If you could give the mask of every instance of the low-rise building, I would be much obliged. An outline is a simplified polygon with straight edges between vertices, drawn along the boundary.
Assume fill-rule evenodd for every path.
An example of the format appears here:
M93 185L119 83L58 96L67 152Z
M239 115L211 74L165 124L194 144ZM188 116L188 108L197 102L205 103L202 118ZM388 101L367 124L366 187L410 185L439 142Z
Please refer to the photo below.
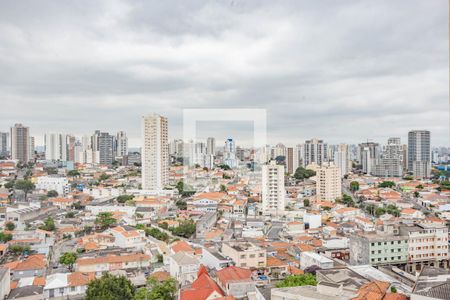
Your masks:
M227 243L223 243L221 252L226 256L231 258L235 263L237 267L251 268L249 267L257 268L266 267L266 250L249 242L229 242Z
M176 279L181 285L185 285L193 282L197 277L197 273L200 267L200 261L194 256L190 254L183 252L179 252L172 255L169 260L169 265L170 275Z
M309 267L316 266L320 268L321 269L329 269L334 267L334 261L322 255L312 252L302 252L300 256L300 267L303 271Z

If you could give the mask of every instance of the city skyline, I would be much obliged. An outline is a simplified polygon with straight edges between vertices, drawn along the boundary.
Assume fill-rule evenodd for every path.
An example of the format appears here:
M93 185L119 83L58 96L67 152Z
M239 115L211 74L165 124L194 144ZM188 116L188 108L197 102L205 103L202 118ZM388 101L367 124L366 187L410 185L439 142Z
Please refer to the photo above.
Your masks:
M443 1L381 1L372 2L350 1L337 4L321 1L311 4L307 2L287 2L282 6L267 2L212 2L196 1L180 6L164 3L154 4L120 1L96 3L93 11L81 2L70 5L52 2L26 3L2 2L0 12L4 24L0 27L2 58L0 66L5 71L0 84L0 95L3 105L0 114L0 131L5 131L15 123L23 123L30 127L37 145L42 145L44 133L63 127L66 133L81 135L98 129L111 132L127 131L131 146L137 146L140 138L140 116L157 111L171 120L169 129L170 139L181 137L183 108L263 108L267 110L268 137L270 143L284 142L289 145L315 137L335 144L342 142L354 144L367 140L382 141L393 135L406 140L407 131L414 129L427 129L433 133L432 146L449 146L448 113L448 46L447 3ZM246 140L232 133L245 132L246 124L230 124L217 129L217 138L232 136L238 141Z

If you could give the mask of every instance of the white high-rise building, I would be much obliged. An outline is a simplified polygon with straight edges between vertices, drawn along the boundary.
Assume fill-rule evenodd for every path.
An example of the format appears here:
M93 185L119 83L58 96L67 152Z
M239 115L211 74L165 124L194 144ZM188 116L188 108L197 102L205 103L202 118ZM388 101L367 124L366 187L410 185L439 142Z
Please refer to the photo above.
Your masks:
M327 161L327 144L322 141L324 140L313 139L305 141L304 148L304 160L303 164L305 167L314 162L319 165Z
M285 187L284 176L284 165L277 165L275 161L271 161L267 164L262 166L262 205L264 214L273 214L277 215L284 212L286 203Z
M11 157L13 160L17 160L21 162L28 162L32 157L30 150L30 138L29 127L26 127L21 124L16 124L10 128L11 148Z
M348 172L349 159L347 158L349 157L348 152L348 145L344 144L339 144L334 152L334 162L335 164L340 170L341 177L344 177Z
M10 145L9 144L10 137L8 132L0 132L0 156L6 156L9 152Z
M59 133L48 133L44 135L45 151L45 156L46 160L61 161L67 161L68 150L67 139L67 135Z
M207 140L206 154L211 155L215 155L215 138L213 137L208 137Z
M123 131L119 131L116 136L116 156L120 157L124 157L128 155L128 139L126 133Z
M156 114L146 116L142 117L142 151L141 155L142 163L142 188L145 190L161 190L169 183L169 165L168 132L168 123L167 118Z
M373 175L381 177L401 177L403 174L403 164L404 156L403 158L404 149L404 145L401 144L400 138L389 138L387 145L384 146L382 151L381 156L372 172Z
M359 144L359 149L358 147L359 155L359 160L362 166L362 172L368 174L372 174L373 170L377 164L380 156L380 150L379 145L378 143L370 142L365 142L367 143L363 143Z
M231 168L235 168L237 167L236 150L236 146L234 141L232 138L228 138L225 142L224 153L224 164L228 165Z
M342 197L341 174L339 167L332 163L333 162L323 163L316 173L316 192L318 200L326 201L330 201L334 202L338 198Z

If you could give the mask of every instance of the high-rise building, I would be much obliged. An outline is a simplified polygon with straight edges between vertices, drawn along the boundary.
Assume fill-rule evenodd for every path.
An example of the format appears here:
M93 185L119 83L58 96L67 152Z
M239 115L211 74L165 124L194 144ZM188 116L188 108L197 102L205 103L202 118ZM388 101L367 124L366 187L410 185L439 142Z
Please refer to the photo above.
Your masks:
M319 200L326 201L330 201L334 202L338 198L342 197L341 175L340 168L331 162L327 162L322 164L318 169L316 173L316 193Z
M48 133L44 135L45 151L45 156L46 160L61 161L67 161L68 151L67 139L67 135L59 133Z
M122 158L128 155L128 139L126 133L123 131L119 131L116 136L116 150L115 148L116 156L117 156Z
M213 137L208 137L207 140L206 154L211 155L215 155L215 138Z
M413 130L408 133L408 171L413 173L414 177L419 178L429 178L431 173L431 156L430 135L430 131L424 130Z
M30 136L29 139L29 149L28 154L29 152L29 160L34 160L35 158L35 138L34 136Z
M168 132L168 122L166 117L155 114L142 117L142 149L141 153L142 165L142 188L148 190L161 190L169 183L169 165Z
M262 205L264 214L273 214L277 215L284 212L286 203L285 187L284 176L284 165L277 165L275 161L271 161L267 164L262 166Z
M384 146L382 151L381 156L372 172L373 175L381 177L401 177L403 174L403 149L404 147L401 143L400 138L389 138L387 145Z
M7 156L9 153L9 147L10 149L9 141L10 137L8 132L0 132L0 156Z
M378 143L370 142L365 142L367 143L363 143L359 144L359 161L361 164L363 173L370 174L371 174L375 166L378 162L378 159L380 155L380 150L379 145Z
M304 160L303 164L305 167L314 162L319 165L327 161L327 148L328 148L327 144L322 141L324 140L313 139L305 141L304 148Z
M272 159L276 159L278 157L286 157L287 155L286 150L287 152L285 145L281 143L279 143L274 147L272 149L272 153L271 157Z
M29 127L24 126L21 124L16 124L10 129L11 147L11 158L18 161L23 162L27 162L31 159L30 146L30 142Z
M335 164L340 170L341 177L344 177L348 172L349 159L348 146L347 144L338 144L334 152L334 162Z
M228 138L225 142L224 153L224 160L223 158L224 164L228 165L231 168L235 168L237 167L236 150L236 146L234 141L232 138Z
M99 163L103 165L112 165L114 161L115 157L115 150L114 152L115 144L115 140L114 136L106 132L100 132L97 139L97 142L99 154Z
M72 135L67 135L67 160L70 161L74 162L75 161L76 151L76 137Z
M288 147L287 149L286 147L286 158L285 160L287 173L291 174L295 173L296 170L299 166L299 160L298 153L299 153L297 148Z

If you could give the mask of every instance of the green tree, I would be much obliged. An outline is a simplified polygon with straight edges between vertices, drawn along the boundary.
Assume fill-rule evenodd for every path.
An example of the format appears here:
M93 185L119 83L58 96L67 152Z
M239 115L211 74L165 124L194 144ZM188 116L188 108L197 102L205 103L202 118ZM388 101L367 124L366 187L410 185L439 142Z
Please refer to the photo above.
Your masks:
M17 180L15 183L14 188L18 190L22 190L24 192L25 196L25 200L27 200L27 196L29 192L33 191L35 188L35 186L31 181L27 180Z
M106 272L101 278L91 281L88 285L86 292L85 300L133 300L136 290L132 283L124 276L114 276Z
M392 188L396 186L395 182L389 181L384 181L380 183L379 183L378 187L381 188Z
M116 199L118 203L123 203L121 204L125 203L130 200L134 199L134 195L121 195L116 198Z
M303 204L304 202L304 207L309 207L310 205L310 200L308 199L304 199Z
M346 194L344 194L343 193L341 202L347 206L348 207L354 207L355 205L355 204L352 197Z
M15 184L15 182L13 181L8 181L8 182L4 184L4 187L7 189L13 189Z
M177 200L175 203L178 208L178 209L183 210L187 210L187 202L183 200L179 199L181 200Z
M102 212L98 214L95 221L95 224L99 225L103 230L116 225L116 221L117 222L115 218L113 218L113 214L110 212Z
M68 266L69 270L71 271L73 270L73 266L77 259L77 254L72 252L65 252L59 259L59 263Z
M47 197L56 197L58 196L58 192L54 190L51 190L47 192Z
M44 224L40 226L39 225L39 229L45 230L48 231L54 231L56 228L56 226L53 218L52 217L48 217L44 222Z
M220 192L227 192L227 187L223 184L221 184L220 187Z
M290 287L301 286L310 285L315 286L317 285L317 281L315 276L309 273L305 274L299 275L290 275L287 277L282 281L277 283L276 286L277 288Z
M146 236L151 236L159 240L167 242L169 239L169 235L166 233L156 228L144 228Z
M138 290L133 300L171 300L175 299L177 290L177 283L173 277L161 282L157 281L155 278L151 277L148 280L148 288L142 288Z
M5 243L12 240L12 234L2 232L1 230L0 232L0 241L1 243Z
M219 167L219 168L223 170L231 170L231 167L225 164L221 164L217 166Z
M375 216L377 217L379 217L387 212L386 211L384 208L380 207L379 207L375 209Z
M107 173L102 173L99 178L100 181L102 181L106 180L110 178L110 175L106 174Z
M354 192L359 190L359 182L356 181L352 181L350 184L350 189L353 193Z
M5 228L9 231L13 231L16 227L14 223L12 222L8 222L5 224Z
M196 226L193 220L187 220L182 222L176 227L171 227L169 230L175 235L187 238L189 238L194 234L196 230Z
M75 213L71 211L69 212L68 212L65 214L65 218L74 218L75 214Z
M306 169L302 167L298 167L295 172L294 174L294 178L298 180L303 180L311 177L316 175L316 172L312 170Z
M69 172L68 170L67 176L74 177L80 176L80 172L77 170L70 170Z
M414 191L414 197L417 198L421 195L420 194L418 191Z
M9 251L10 251L17 255L19 254L23 254L23 253L31 251L30 250L30 246L16 245L11 245L8 247Z
M420 190L421 190L425 187L421 184L420 184L415 187Z

